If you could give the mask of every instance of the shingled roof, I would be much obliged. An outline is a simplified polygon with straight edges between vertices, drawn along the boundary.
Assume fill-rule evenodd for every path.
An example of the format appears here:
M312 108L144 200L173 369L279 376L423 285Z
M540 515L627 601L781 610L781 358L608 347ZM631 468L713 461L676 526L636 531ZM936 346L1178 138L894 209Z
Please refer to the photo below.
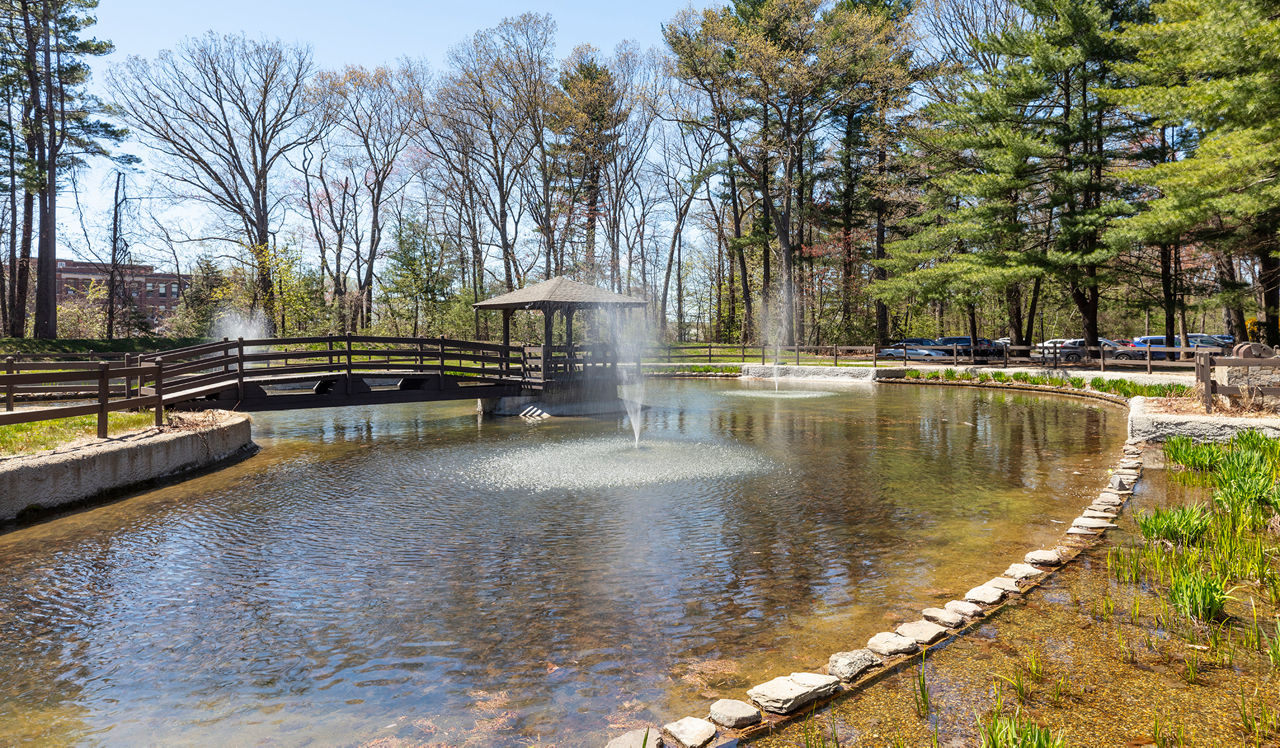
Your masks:
M638 307L647 304L644 300L619 294L561 276L552 278L472 305L478 309L539 309L571 307Z

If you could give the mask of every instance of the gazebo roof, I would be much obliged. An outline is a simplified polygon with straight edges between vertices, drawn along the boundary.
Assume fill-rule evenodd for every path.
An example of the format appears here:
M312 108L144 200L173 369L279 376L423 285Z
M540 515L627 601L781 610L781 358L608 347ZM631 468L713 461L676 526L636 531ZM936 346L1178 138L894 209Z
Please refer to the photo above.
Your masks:
M472 304L475 309L545 309L601 307L640 307L646 304L644 300L619 294L591 285L572 280L563 276L559 276L528 286L508 293Z

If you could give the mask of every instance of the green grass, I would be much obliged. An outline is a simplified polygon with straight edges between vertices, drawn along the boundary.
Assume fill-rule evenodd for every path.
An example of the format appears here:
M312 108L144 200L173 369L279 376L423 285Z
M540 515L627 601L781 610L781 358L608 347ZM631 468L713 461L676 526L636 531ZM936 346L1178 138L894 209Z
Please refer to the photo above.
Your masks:
M38 354L126 352L146 352L185 347L199 344L208 341L198 338L140 337L109 340L95 339L69 339L45 340L26 338L0 338L0 359L9 354Z
M979 722L979 736L981 748L1063 748L1067 745L1065 736L1059 733L1055 733L1022 716L1019 709L1011 715L996 713Z
M1225 452L1221 445L1208 443L1197 444L1188 436L1172 436L1164 443L1163 450L1165 458L1168 463L1178 465L1197 472L1210 472L1216 469L1221 462Z
M1146 540L1164 540L1177 545L1190 545L1198 541L1209 528L1213 516L1206 508L1197 505L1180 507L1169 509L1158 509L1151 513L1141 512L1135 518L1142 535Z
M1169 597L1175 608L1185 615L1205 621L1213 621L1222 618L1225 610L1227 595L1222 579L1207 574L1197 569L1175 570L1170 583Z
M50 449L82 437L95 437L97 433L97 416L91 415L31 423L0 426L0 455L10 455L27 454ZM154 425L154 411L149 410L141 412L111 412L108 417L108 433L114 435L145 428Z

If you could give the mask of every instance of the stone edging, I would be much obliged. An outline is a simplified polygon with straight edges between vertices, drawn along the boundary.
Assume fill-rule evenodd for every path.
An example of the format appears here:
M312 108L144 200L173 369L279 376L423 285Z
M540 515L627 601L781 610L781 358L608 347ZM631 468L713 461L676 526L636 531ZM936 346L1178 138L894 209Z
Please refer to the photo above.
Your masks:
M1001 390L1008 390L1068 396L1095 400L1123 407L1130 407L1130 401L1122 396L1090 390L1012 382L988 382L959 380L953 381L931 379L888 378L875 380L879 383L911 384L935 386L970 387Z
M962 600L952 600L943 608L925 608L921 619L872 636L866 648L831 654L823 673L793 673L747 689L746 700L720 699L710 706L708 718L688 717L663 725L633 730L610 741L605 748L638 748L648 735L647 745L686 748L726 745L767 735L809 715L813 710L856 693L894 673L900 671L980 625L1015 600L1038 587L1058 569L1071 562L1103 537L1127 502L1142 471L1142 452L1139 439L1129 438L1105 488L1073 522L1058 545L1051 549L1033 550L1007 568L1004 573L970 590ZM949 386L982 386L1088 397L1115 405L1127 405L1126 399L1100 393L1031 385L1007 386L1002 383L924 382ZM895 379L885 380L919 384L920 380Z
M0 460L0 523L65 508L136 488L164 478L212 466L255 448L251 436L251 419L245 414L211 410L211 422L190 428L151 429L84 445L62 448L49 452Z

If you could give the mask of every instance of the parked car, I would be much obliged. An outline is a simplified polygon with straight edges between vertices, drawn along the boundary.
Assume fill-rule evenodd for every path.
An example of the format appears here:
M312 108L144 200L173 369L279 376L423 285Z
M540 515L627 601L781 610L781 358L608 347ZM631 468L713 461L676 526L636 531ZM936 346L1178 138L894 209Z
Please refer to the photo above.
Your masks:
M1052 357L1054 351L1060 349L1063 344L1067 343L1070 339L1050 339L1034 345L1030 352L1030 357Z
M1234 335L1224 334L1212 336L1211 337L1215 338L1221 342L1225 346L1229 347L1234 345L1236 341Z
M950 354L937 350L918 348L885 348L880 350L879 357L893 359L918 360L925 360L937 358L942 359L950 358Z
M989 356L1000 355L997 346L991 340L984 338L978 338L976 345L972 344L970 336L957 336L953 337L945 337L938 339L938 345L945 346L956 346L955 350L959 355L966 356L972 355L977 356Z
M1211 350L1222 350L1228 348L1229 344L1224 343L1217 337L1201 333L1192 333L1187 336L1190 348L1203 348ZM1133 339L1136 348L1144 348L1151 347L1158 348L1166 346L1166 338L1162 335L1150 335ZM1165 360L1170 356L1162 351L1151 351L1151 360ZM1181 337L1175 337L1175 347L1183 347ZM1146 355L1145 351L1139 351L1135 358L1145 359Z
M894 346L935 346L939 344L934 339L924 338L906 338L893 343Z

